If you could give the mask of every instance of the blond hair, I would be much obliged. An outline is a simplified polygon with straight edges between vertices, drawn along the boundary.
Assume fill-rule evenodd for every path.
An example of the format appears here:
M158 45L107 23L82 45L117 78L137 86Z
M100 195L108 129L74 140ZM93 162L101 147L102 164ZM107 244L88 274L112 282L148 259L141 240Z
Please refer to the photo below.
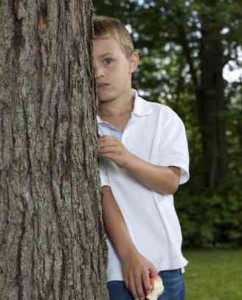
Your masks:
M119 19L106 16L94 16L93 18L94 30L94 34L93 39L98 38L106 36L111 36L120 44L122 49L127 56L129 56L133 53L134 49L133 42L131 37L128 31L125 26L121 23Z

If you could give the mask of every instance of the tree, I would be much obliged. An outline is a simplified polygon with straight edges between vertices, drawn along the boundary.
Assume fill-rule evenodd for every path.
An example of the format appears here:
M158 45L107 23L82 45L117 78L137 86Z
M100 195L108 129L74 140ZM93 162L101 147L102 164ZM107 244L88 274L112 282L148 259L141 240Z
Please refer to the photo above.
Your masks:
M1 299L17 300L64 299L107 299L105 279L106 248L103 228L99 190L99 176L97 166L97 155L95 125L95 100L90 41L92 30L91 20L92 6L91 0L56 1L52 0L23 1L0 1L0 25L1 29L0 44L0 220L0 281Z
M183 15L186 22L178 23L178 31L183 51L188 63L196 97L198 118L201 136L202 154L202 165L204 186L212 190L216 189L226 176L227 170L226 120L225 118L227 110L224 93L225 87L225 83L223 77L223 69L225 62L224 55L222 30L224 25L218 21L220 17L214 18L214 15L219 15L221 7L218 0L211 6L209 2L198 5L198 1L187 11L183 8L179 15ZM195 59L197 53L198 60Z

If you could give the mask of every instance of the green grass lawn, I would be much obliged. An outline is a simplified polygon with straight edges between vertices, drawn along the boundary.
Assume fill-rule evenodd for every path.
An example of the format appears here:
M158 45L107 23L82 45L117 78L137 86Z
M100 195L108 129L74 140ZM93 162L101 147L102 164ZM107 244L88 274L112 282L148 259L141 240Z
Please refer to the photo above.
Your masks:
M184 251L185 256L189 261L185 275L187 294L187 300L242 300L242 250L223 250L199 251L193 250L195 251Z

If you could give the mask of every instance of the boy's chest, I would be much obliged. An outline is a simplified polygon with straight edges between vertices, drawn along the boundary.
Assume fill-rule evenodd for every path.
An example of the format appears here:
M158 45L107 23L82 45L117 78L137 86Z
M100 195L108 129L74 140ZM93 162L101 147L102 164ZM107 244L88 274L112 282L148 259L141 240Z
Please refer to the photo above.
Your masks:
M129 120L122 134L121 140L124 146L132 153L145 160L149 161L152 150L155 140L159 139L159 136L157 136L157 130L156 125L155 127L156 122L150 118L144 118L134 117Z
M140 117L132 115L125 123L123 118L122 120L123 130L121 130L117 119L105 121L98 124L99 133L102 137L102 135L111 135L121 140L122 144L132 153L145 160L150 161L152 150L155 144L159 143L161 136L161 129L156 118L153 116Z

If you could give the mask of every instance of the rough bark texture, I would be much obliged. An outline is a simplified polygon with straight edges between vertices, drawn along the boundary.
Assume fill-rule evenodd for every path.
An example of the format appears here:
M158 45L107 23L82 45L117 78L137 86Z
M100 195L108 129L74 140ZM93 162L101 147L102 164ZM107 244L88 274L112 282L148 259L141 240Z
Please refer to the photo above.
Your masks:
M92 77L91 50L90 46L92 5L90 0L35 0L0 0L0 160L0 299L7 300L90 299L107 299L105 284L105 273L106 251L102 222L96 147L94 87Z

